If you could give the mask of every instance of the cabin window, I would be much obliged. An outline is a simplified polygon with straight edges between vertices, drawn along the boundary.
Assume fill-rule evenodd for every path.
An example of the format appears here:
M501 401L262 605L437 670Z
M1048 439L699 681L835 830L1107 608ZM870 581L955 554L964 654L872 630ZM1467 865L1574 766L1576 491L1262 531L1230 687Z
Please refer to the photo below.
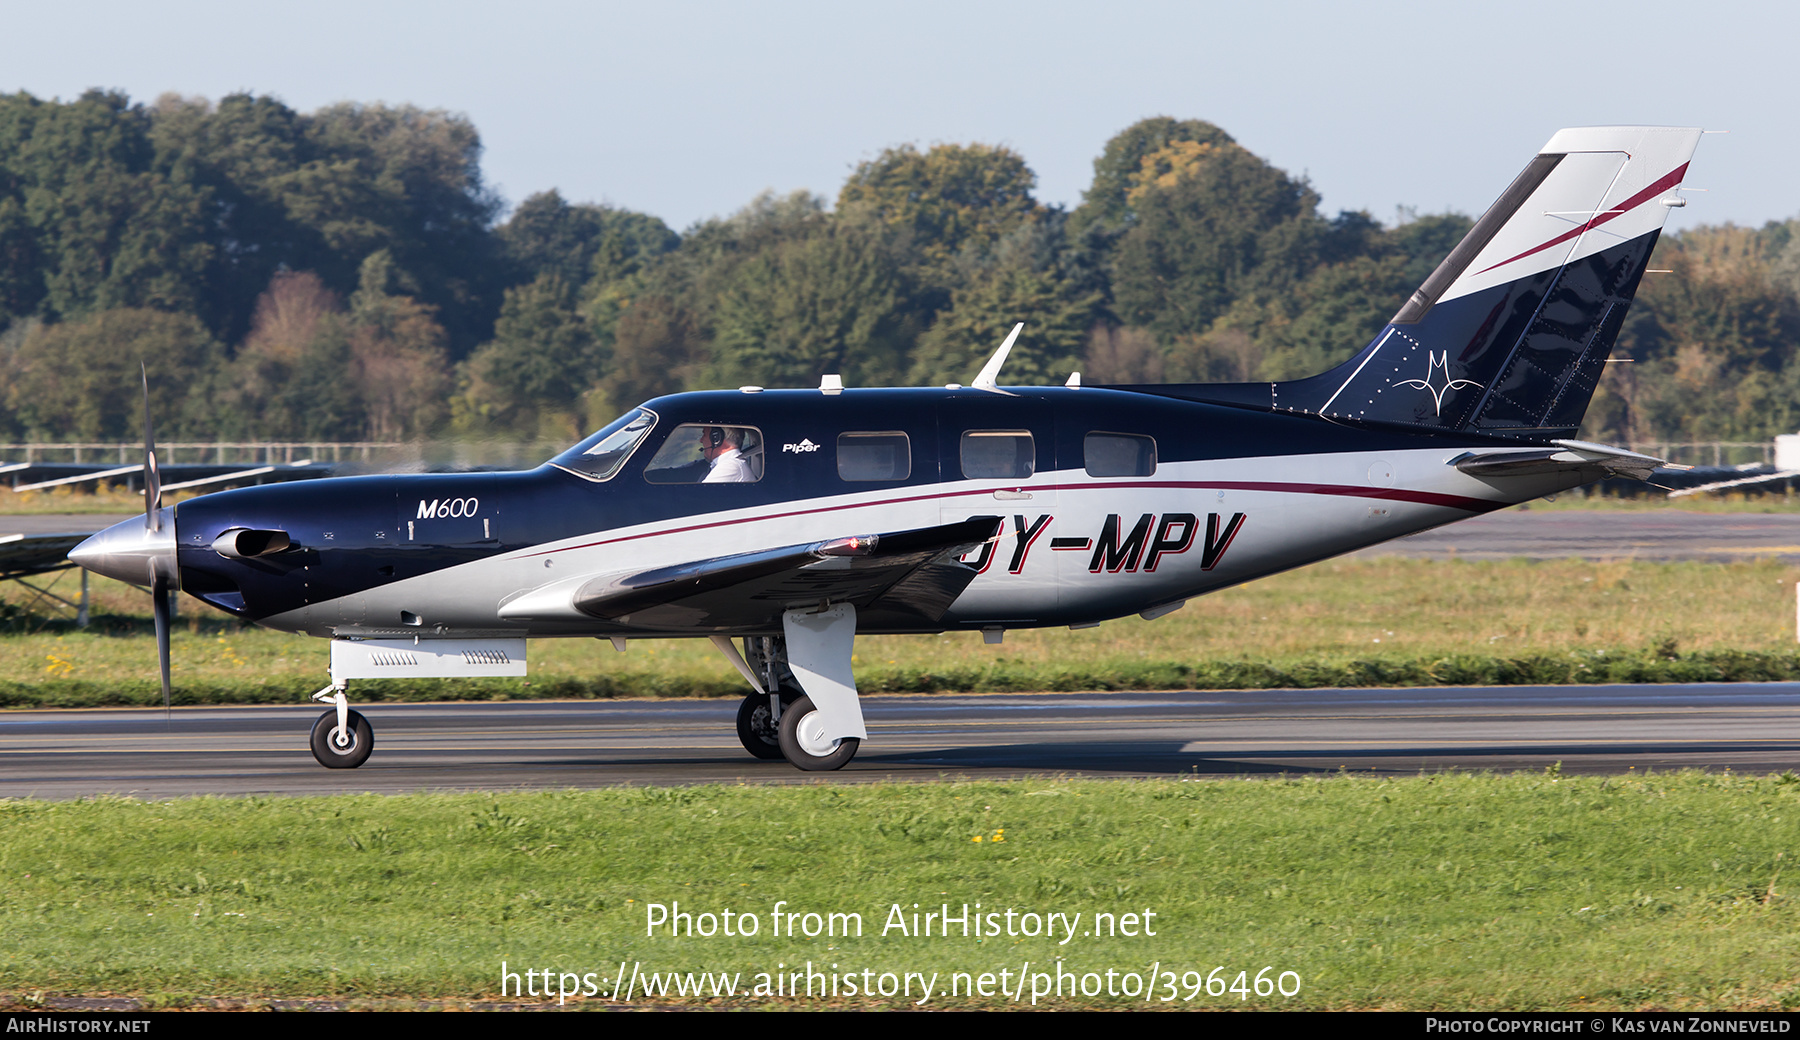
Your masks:
M853 432L840 434L837 441L837 465L840 478L846 481L904 481L910 476L910 442L907 434L899 431Z
M723 424L693 423L676 427L646 467L644 475L648 482L660 484L752 483L761 479L763 471L763 440L759 431L752 427Z
M996 478L1005 479L1018 479L1029 478L1035 470L1035 451L1033 437L1029 431L967 431L961 437L961 466L964 477L974 479Z
M648 435L656 423L657 415L645 409L636 409L551 461L558 467L593 481L604 481L613 477Z
M1148 436L1099 432L1089 432L1084 439L1084 460L1086 472L1091 476L1100 477L1150 476L1155 472L1157 457L1155 440Z

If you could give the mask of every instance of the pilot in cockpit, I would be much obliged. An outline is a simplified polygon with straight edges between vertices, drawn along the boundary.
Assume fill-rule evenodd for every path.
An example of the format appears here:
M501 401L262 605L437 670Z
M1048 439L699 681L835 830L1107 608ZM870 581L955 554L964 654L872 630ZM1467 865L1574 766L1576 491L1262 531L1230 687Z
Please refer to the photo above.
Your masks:
M704 434L704 453L710 467L702 483L741 482L751 482L756 479L749 461L743 456L744 430L738 427L715 427L706 427Z

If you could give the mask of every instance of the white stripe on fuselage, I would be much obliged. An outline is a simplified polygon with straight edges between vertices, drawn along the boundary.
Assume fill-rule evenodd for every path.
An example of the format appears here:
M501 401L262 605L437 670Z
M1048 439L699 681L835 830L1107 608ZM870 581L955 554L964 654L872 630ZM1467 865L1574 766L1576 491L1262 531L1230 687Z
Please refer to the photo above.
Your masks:
M1478 480L1446 464L1463 450L1438 447L1386 452L1333 453L1164 463L1149 477L1095 478L1080 470L1040 473L1025 481L968 480L874 490L678 518L564 538L356 593L362 628L397 629L402 610L422 619L422 633L511 630L531 635L576 634L563 625L540 630L497 618L500 604L553 583L574 587L600 577L845 536L915 529L986 514L1006 519L988 566L953 605L945 627L983 623L1054 624L1119 616L1325 558L1569 487L1573 479L1557 475ZM1114 515L1122 536L1149 516L1152 538L1165 517L1191 514L1198 529L1187 549L1163 552L1151 570L1147 544L1136 560L1093 571L1095 544ZM325 634L346 620L335 599L263 620L268 627ZM1211 515L1220 541L1239 512L1245 516L1209 570L1203 558ZM1036 526L1015 572L1012 568L1022 533ZM1058 539L1089 539L1086 549L1052 548ZM1172 542L1182 531L1176 522L1167 531Z

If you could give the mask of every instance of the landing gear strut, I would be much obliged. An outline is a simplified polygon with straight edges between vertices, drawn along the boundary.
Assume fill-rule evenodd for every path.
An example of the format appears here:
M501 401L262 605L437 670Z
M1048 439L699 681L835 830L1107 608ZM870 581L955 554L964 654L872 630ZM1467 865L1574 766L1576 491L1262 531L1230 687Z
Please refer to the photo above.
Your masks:
M737 733L744 748L757 759L778 760L784 757L779 738L780 718L802 695L787 664L785 645L781 637L745 637L744 642L746 664L760 680L763 690L775 690L776 694L753 692L746 696L737 713Z

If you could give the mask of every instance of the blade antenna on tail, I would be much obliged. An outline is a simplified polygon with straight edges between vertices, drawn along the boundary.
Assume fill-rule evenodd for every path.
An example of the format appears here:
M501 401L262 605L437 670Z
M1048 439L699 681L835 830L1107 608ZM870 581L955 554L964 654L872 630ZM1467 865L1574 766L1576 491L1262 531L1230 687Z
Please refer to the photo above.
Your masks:
M172 727L170 624L170 577L158 562L152 562L151 585L152 602L166 724ZM143 392L145 458L143 476L146 516L146 530L159 533L162 527L161 506L161 482L153 435L146 365L140 361Z

